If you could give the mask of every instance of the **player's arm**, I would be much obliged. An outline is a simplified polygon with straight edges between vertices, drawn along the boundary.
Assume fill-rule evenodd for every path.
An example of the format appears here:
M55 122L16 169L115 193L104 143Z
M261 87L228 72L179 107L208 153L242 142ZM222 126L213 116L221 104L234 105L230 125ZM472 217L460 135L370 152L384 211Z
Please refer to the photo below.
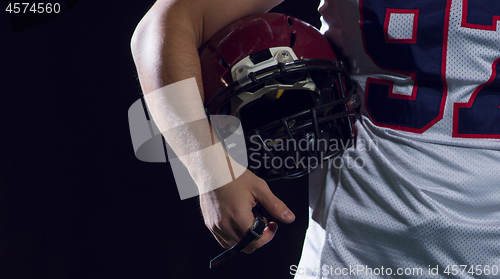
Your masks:
M144 17L137 27L132 38L131 47L138 71L140 81L145 94L166 85L196 76L200 90L202 90L201 73L198 52L198 48L212 36L223 27L247 15L265 12L283 0L158 0Z
M204 115L203 106L194 104L201 104L200 96L193 96L191 92L160 92L166 96L151 97L159 92L169 84L195 77L202 99L203 93L198 48L221 28L234 21L249 14L265 12L277 4L282 0L211 0L161 0L156 2L139 24L132 38L131 46L141 85L150 109L157 110L152 113L155 120L167 141L177 155L188 154L200 146L207 137L204 133L210 129L196 129L187 125L182 131L174 129L177 123L191 117ZM200 202L206 225L222 245L227 248L233 245L246 233L253 223L251 208L260 201L268 211L279 220L285 222L293 222L294 216L283 203L272 194L265 182L247 170L240 177L225 186L201 195ZM214 164L214 157L208 156L191 159L187 158L181 159L195 179L201 192L217 174L217 165L220 161ZM270 223L262 238L252 244L252 248L247 248L246 253L263 245L272 238L277 228L276 224Z

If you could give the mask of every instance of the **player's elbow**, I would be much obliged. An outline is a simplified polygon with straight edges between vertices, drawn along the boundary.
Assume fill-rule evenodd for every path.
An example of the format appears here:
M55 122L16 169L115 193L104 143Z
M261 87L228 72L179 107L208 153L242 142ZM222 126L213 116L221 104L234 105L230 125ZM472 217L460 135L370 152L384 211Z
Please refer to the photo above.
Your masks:
M173 40L187 41L201 46L202 28L202 13L201 8L191 3L196 1L174 0L158 0L152 7L138 24L131 38L131 49L134 59L141 58L145 50L152 47L161 48Z
M138 24L135 29L131 38L130 45L132 55L136 64L144 57L145 52L146 48L151 48L155 44L164 40L158 36L163 36L162 32L158 32L157 40L155 40L154 30L158 30L161 29L161 20L162 14L166 14L168 11L168 9L164 9L160 10L160 8L155 6L159 3L157 2L145 15Z
M141 38L143 38L144 34L144 27L141 26L141 23L139 23L133 33L130 42L130 47L132 55L135 61L137 57L138 59L139 49L140 51L142 45L141 42L142 41Z

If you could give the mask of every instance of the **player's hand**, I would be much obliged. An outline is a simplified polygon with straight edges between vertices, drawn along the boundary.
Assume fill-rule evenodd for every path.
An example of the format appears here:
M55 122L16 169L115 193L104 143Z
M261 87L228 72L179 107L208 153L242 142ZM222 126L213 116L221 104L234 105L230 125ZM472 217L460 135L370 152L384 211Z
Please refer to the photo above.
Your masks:
M290 223L294 221L295 217L285 204L272 193L266 182L255 175L247 169L242 175L232 182L224 186L214 190L200 195L200 205L206 225L220 244L226 249L235 245L249 231L253 224L254 220L252 209L258 202L274 217L280 221L286 223ZM255 240L243 250L246 253L250 253L268 243L274 236L277 230L278 226L275 222L269 222L261 238Z

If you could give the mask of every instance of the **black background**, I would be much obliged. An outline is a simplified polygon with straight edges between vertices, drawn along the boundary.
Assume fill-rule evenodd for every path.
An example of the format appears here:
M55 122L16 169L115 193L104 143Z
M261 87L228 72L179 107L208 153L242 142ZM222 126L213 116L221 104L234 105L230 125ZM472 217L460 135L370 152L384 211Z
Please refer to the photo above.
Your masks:
M208 270L209 260L223 251L203 223L197 198L180 201L169 164L144 163L135 158L130 137L127 115L128 109L140 96L140 89L130 51L129 42L135 27L154 1L72 1L62 2L63 14L55 18L10 17L4 8L0 13L0 120L0 278L259 278L290 278L290 265L298 263L307 222L307 178L270 183L276 195L284 200L298 217L292 225L281 224L274 241L250 255L241 254L238 259L215 270ZM316 9L319 1L288 0L274 10L299 17L318 26L319 21Z

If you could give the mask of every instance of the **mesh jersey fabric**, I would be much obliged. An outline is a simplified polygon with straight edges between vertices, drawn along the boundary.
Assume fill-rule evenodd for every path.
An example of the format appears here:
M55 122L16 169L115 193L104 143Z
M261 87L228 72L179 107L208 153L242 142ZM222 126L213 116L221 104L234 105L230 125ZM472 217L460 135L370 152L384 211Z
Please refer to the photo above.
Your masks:
M466 273L461 271L453 278L474 278L479 275L468 272L470 267L495 266L500 269L500 142L495 131L500 124L494 121L487 128L494 132L477 132L474 126L461 126L456 123L468 117L460 108L485 98L484 88L496 85L496 64L500 58L500 32L496 29L495 8L499 5L492 1L476 1L482 6L473 6L465 0L400 1L376 0L326 0L319 9L330 29L322 30L343 52L350 62L352 78L356 81L362 102L361 117L357 123L357 147L347 150L337 162L333 162L322 198L324 202L314 208L315 221L325 228L324 240L308 251L321 251L321 258L298 266L321 272L312 277L333 278L341 276L349 278L389 278L388 271L402 278L449 278L452 265L467 265ZM425 71L433 71L432 66L441 67L441 85L437 79L436 88L443 89L439 114L431 123L423 128L406 129L374 118L366 94L370 81L392 83L392 98L407 100L408 110L415 109L410 103L415 86L425 86L424 77L434 78ZM405 59L417 65L421 80L411 74L380 66L377 51L367 54L370 36L360 23L368 22L387 33L385 44L415 44L402 58L398 52L386 59ZM426 41L442 36L441 56L432 57L437 51L425 46ZM492 18L492 29L473 22L475 18L467 17L467 12L482 15L478 18ZM484 120L498 119L499 111L476 111L472 112L481 114ZM493 88L487 102L497 102L500 92ZM395 111L402 108L387 106L383 110ZM310 230L322 230L315 223ZM303 258L316 256L304 252ZM415 113L414 118L427 116ZM493 105L498 109L500 102ZM398 65L397 61L388 64Z

